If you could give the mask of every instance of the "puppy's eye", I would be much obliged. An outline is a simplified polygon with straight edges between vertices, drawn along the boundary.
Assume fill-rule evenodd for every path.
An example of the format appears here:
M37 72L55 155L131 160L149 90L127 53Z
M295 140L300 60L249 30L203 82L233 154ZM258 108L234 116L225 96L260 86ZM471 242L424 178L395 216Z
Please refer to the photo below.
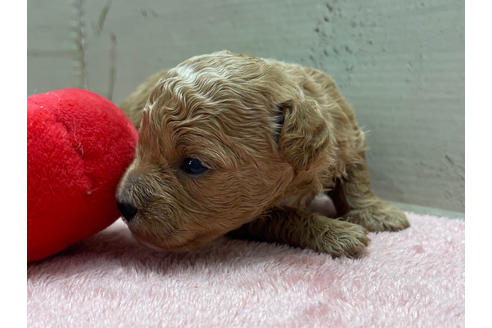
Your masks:
M192 175L199 175L207 171L209 169L204 166L203 165L199 159L193 158L185 158L182 163L180 168L186 173Z

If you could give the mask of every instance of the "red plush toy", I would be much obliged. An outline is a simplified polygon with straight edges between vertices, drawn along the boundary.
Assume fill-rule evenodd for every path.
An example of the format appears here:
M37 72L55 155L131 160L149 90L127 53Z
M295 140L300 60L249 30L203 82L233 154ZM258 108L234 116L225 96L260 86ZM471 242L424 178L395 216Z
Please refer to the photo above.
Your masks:
M116 187L123 173L132 160L137 139L137 131L123 113L111 102L92 92L76 89L65 89L28 97L27 104L27 251L28 262L45 258L105 228L119 217L115 199Z

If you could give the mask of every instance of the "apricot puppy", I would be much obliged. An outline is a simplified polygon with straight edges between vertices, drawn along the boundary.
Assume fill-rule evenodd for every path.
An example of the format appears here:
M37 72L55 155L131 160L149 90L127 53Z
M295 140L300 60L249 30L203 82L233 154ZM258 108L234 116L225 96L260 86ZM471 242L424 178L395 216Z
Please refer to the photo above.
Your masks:
M153 75L119 105L139 130L139 139L134 160L121 180L117 193L118 205L131 231L138 240L154 248L175 251L185 251L207 243L226 233L241 237L287 244L339 256L358 256L368 243L367 231L397 231L410 226L404 213L375 196L371 189L365 155L366 144L364 134L358 126L353 111L337 89L333 80L326 74L311 68L222 51L188 59L174 68ZM333 219L311 211L309 205L316 195L323 192L331 195L339 216Z

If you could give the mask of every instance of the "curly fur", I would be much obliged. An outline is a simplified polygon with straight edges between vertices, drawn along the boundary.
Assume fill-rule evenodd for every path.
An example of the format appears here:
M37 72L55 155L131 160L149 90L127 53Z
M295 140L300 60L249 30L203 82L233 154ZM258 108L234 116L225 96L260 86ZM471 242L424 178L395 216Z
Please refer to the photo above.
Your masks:
M153 75L119 105L140 131L135 159L120 183L117 197L136 206L138 210L136 218L127 223L136 238L157 248L184 251L207 243L229 232L242 237L282 242L339 256L358 256L368 243L367 231L399 230L410 226L403 213L375 196L370 187L365 155L366 146L364 132L358 127L353 111L337 89L333 80L326 74L311 68L223 51L188 59L174 68ZM315 196L322 192L330 194L339 213L336 219L312 212L308 207ZM179 169L182 160L188 157L199 158L210 170L199 177L190 176Z

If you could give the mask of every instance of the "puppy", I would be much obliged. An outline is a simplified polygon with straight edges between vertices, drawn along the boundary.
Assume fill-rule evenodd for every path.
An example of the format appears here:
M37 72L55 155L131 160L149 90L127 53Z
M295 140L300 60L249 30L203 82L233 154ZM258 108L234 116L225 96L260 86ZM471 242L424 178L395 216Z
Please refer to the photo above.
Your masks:
M367 231L396 231L407 228L409 224L403 212L375 196L370 186L368 169L365 158L365 136L355 120L354 112L338 90L330 76L312 68L223 51L188 59L174 68L152 75L119 105L140 131L134 160L122 178L116 195L118 206L129 228L137 240L154 248L173 251L186 251L205 244L227 233L237 237L287 244L339 256L357 257L368 243ZM311 202L319 192L328 194L334 202L338 217L328 217L311 210Z

